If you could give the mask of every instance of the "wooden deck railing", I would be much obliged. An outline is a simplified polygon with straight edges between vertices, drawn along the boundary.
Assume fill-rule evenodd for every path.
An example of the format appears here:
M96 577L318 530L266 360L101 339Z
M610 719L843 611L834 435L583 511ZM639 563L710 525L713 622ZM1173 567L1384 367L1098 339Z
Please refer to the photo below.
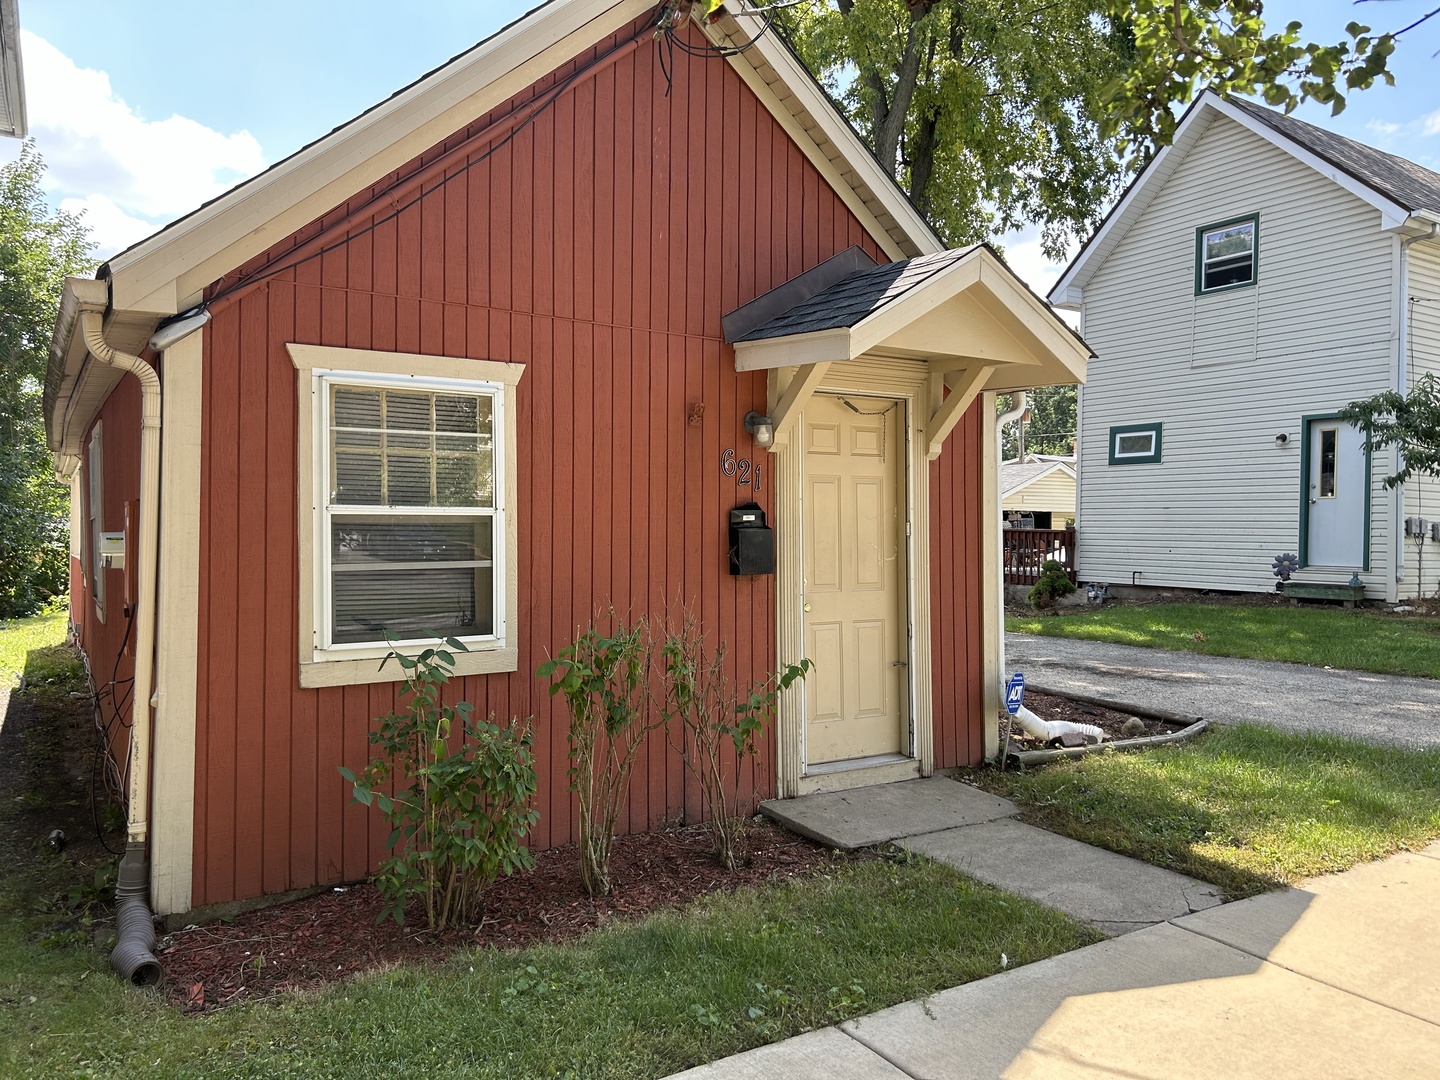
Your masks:
M1065 566L1072 584L1076 582L1076 532L1075 528L1055 529L1028 529L1011 527L1002 531L1002 550L1005 584L1032 585L1037 581L1044 561L1053 559Z

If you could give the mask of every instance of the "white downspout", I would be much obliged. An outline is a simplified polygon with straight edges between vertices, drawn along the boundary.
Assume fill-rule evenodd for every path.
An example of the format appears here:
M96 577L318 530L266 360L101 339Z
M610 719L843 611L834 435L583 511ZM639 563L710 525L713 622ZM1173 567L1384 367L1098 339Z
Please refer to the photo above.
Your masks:
M79 314L85 342L90 353L97 360L134 375L142 386L139 552L128 554L138 559L134 688L130 749L130 787L127 820L127 844L116 887L116 945L111 957L112 966L126 979L138 985L156 985L163 976L154 952L155 936L149 901L149 870L147 854L151 756L151 713L155 647L161 409L161 382L155 370L138 357L114 349L103 338L103 312L90 307Z
M999 701L1005 701L1005 686L1008 680L1005 647L1005 618L1006 596L1004 548L1004 515L1002 509L991 527L997 530L998 572L999 578L997 590L998 664L998 675L1001 683ZM1023 415L1027 407L1027 392L1022 390L1014 393L1012 408L999 415L996 420L996 477L997 509L1003 502L1003 489L1000 478L1001 465L1004 459L1003 452L1004 427Z
M1433 240L1440 236L1440 224L1432 221L1428 233L1401 239L1398 275L1398 288L1397 371L1396 390L1403 397L1408 396L1409 388L1408 353L1409 302L1408 289L1408 251L1413 242ZM1404 521L1404 484L1395 486L1393 498L1393 522L1395 553L1395 566L1394 577L1397 584L1404 580L1405 552ZM1398 472L1403 465L1400 447L1393 449L1393 471ZM1423 590L1423 581L1417 580L1414 595L1419 597ZM1395 597L1397 601L1401 598L1397 587Z
M1015 717L1027 733L1047 741L1068 733L1082 734L1103 742L1106 737L1104 731L1096 726L1062 721L1046 721L1022 705ZM998 669L1001 682L1000 701L1005 699L1005 685L1008 679L1005 657L1005 601L1003 519L1003 513L993 526L999 531L998 548L1003 555L999 561L998 603L999 607L997 623L999 630L998 655ZM997 503L1004 497L1000 482L999 471L1003 456L1003 428L1023 415L1027 406L1027 395L1025 391L1016 391L1013 407L996 418L996 481Z

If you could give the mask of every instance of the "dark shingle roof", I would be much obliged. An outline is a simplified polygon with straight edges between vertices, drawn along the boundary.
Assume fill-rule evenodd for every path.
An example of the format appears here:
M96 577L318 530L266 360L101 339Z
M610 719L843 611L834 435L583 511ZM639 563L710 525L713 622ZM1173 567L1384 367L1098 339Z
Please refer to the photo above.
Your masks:
M1231 98L1230 103L1252 117L1408 210L1440 210L1440 175L1413 162L1344 137L1295 118L1238 98Z
M753 341L855 326L866 318L961 260L980 245L944 251L859 271L740 337L737 341Z

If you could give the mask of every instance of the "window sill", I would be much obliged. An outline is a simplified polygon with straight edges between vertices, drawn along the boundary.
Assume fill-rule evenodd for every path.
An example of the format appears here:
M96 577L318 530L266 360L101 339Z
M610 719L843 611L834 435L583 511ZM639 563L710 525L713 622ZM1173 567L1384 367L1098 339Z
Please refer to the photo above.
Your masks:
M321 660L300 663L299 682L302 688L402 682L405 676L399 665L392 662L381 667L380 659L373 658ZM454 675L463 676L518 671L518 648L500 646L455 654Z

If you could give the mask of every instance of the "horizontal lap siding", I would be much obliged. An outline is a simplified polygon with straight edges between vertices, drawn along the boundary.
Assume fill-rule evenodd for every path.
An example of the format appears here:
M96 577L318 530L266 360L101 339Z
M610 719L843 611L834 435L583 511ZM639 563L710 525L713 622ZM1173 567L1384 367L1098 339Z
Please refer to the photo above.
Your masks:
M1220 118L1205 132L1084 290L1084 331L1096 354L1082 396L1078 560L1082 580L1140 584L1242 590L1272 589L1271 559L1299 549L1302 416L1337 411L1349 402L1394 385L1394 239L1381 233L1377 210L1229 119ZM1201 297L1194 294L1195 228L1252 213L1259 213L1259 267L1256 286ZM1371 483L1371 562L1365 579L1373 595L1383 595L1393 566L1388 496L1379 483L1389 469L1377 454ZM1164 459L1160 464L1108 465L1110 426L1162 422ZM1274 437L1284 431L1289 445L1277 450Z
M719 329L721 315L853 243L885 256L726 63L678 56L670 93L648 40L624 59L577 84L492 156L362 237L369 216L350 225L355 241L283 274L218 310L206 333L194 904L204 904L365 876L382 852L384 833L374 812L351 805L336 766L364 764L370 720L395 705L392 684L302 691L297 677L296 380L286 342L502 360L526 364L512 414L519 442L517 673L464 679L459 691L483 715L534 717L541 817L532 841L543 848L572 840L572 800L566 789L566 714L532 673L599 610L662 613L687 604L730 646L734 675L743 682L774 664L773 577L731 578L726 561L726 512L752 493L719 472L722 448L763 463L761 505L771 509L770 462L742 428L744 412L766 407L764 374L737 375ZM678 762L657 732L639 759L622 828L633 832L698 809ZM273 259L372 200L396 177L350 200L258 261ZM772 749L743 771L743 810L774 790ZM507 105L396 173L406 176L508 112ZM686 422L696 404L705 405L702 424Z

